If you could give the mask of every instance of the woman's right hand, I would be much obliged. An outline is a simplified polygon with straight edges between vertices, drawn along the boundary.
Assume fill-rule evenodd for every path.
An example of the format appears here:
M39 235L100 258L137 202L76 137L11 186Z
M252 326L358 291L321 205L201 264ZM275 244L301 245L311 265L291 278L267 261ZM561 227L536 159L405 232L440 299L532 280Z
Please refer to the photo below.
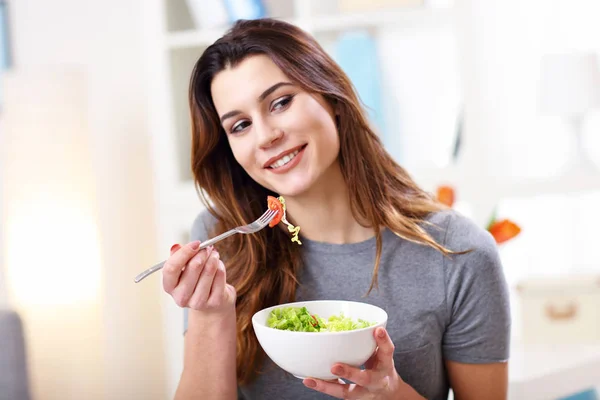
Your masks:
M235 310L236 293L234 287L226 283L226 270L217 250L211 246L199 251L200 241L195 241L183 246L176 244L171 249L171 254L163 268L163 289L172 296L178 306L209 313L218 313Z

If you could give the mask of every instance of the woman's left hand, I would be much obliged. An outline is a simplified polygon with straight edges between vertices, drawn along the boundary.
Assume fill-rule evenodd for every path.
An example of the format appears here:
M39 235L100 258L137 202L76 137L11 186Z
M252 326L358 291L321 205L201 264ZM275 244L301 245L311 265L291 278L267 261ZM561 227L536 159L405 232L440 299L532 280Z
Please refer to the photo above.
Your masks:
M310 378L304 379L303 383L307 387L340 399L383 400L390 399L425 399L403 381L396 371L393 358L394 350L394 344L384 328L379 328L373 331L378 348L371 358L366 362L364 370L343 364L335 364L331 370L333 374L355 383L347 384L339 379L339 383Z

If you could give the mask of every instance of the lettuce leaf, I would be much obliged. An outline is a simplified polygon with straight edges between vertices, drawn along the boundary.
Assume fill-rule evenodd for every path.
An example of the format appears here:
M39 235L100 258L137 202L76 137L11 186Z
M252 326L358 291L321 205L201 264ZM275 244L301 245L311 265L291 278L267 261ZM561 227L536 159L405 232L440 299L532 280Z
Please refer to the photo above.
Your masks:
M272 328L284 330L303 332L328 332L347 331L364 328L374 325L376 323L366 321L361 319L355 320L349 317L344 316L343 313L331 316L327 321L317 315L309 313L306 307L282 307L273 309L270 314L267 321L267 325Z

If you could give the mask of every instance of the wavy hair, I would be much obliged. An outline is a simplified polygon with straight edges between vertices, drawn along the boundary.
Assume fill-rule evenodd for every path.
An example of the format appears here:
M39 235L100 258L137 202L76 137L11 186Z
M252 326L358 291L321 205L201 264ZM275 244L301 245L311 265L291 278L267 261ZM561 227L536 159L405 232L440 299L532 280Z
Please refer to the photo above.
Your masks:
M436 243L423 227L426 215L445 208L427 193L418 187L408 174L385 150L379 138L370 126L352 83L342 70L311 36L296 26L280 21L266 18L255 20L240 20L223 36L205 50L195 65L192 73L189 90L192 132L192 169L197 190L204 204L217 221L211 234L217 234L255 219L264 212L267 196L276 194L256 183L235 160L212 100L210 86L215 75L227 68L234 67L251 55L266 55L297 85L308 92L321 95L339 110L338 129L340 144L339 161L344 179L348 185L351 208L356 220L365 221L373 227L376 238L376 255L371 282L367 294L376 287L382 248L381 228L386 227L404 239L434 248L447 255L453 252ZM265 229L254 235L235 235L217 246L227 267L228 282L237 289L237 370L238 384L243 385L253 380L265 356L256 339L251 322L254 313L266 307L294 301L298 283L297 278L302 262L299 246L291 242L285 229Z

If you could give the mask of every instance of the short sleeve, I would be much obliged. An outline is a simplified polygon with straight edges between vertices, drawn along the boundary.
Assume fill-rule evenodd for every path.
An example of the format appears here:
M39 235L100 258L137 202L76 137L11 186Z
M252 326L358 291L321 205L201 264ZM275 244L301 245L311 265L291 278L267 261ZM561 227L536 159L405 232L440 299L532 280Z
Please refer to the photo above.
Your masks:
M455 214L451 219L448 226L445 241L448 248L457 251L471 249L470 253L452 256L445 261L447 317L447 324L442 343L444 358L461 363L490 363L507 361L509 357L511 321L508 286L505 278L496 243L490 233L479 227L465 217Z
M216 219L210 214L208 210L204 210L196 217L192 224L190 232L190 241L199 240L204 241L208 239L210 235L212 229L216 223Z
M216 219L206 210L198 215L193 222L191 227L190 234L190 241L199 240L204 241L208 239L211 230L215 223L216 223ZM188 309L184 308L183 334L188 330Z

